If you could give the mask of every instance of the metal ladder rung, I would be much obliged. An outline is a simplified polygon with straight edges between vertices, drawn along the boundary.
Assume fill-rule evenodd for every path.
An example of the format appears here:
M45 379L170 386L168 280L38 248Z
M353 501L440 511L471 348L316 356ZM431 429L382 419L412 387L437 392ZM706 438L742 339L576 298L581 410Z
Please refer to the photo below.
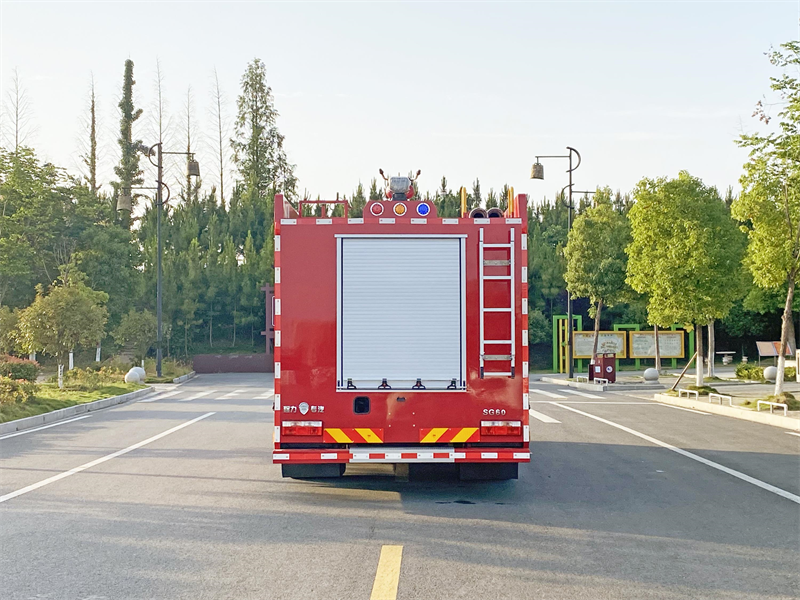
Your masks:
M484 307L483 312L512 312L513 308L488 308Z
M484 280L509 280L513 277L509 275L506 275L502 276L484 276Z
M484 371L484 377L498 376L499 377L511 377L513 373L507 372L488 372Z
M484 249L485 248L511 248L512 246L510 243L508 244L483 244Z
M510 260L484 260L484 266L510 266L511 262Z
M486 344L511 344L513 340L484 340L485 345Z
M513 360L513 356L511 354L503 355L497 355L485 354L483 357L485 361L509 361Z

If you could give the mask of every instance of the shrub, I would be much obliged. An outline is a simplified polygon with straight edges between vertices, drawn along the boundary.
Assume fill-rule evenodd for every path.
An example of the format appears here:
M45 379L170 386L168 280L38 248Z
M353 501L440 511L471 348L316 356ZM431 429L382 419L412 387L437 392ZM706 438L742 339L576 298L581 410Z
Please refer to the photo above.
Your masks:
M32 382L36 382L40 369L38 362L7 355L0 355L0 376L16 380L24 380Z
M794 381L796 378L796 368L794 367L786 367L784 373L784 381Z
M747 363L740 363L736 368L735 374L738 379L742 379L759 381L763 381L763 368L755 364Z
M21 404L33 400L36 393L36 384L32 382L24 380L16 380L8 377L0 376L0 405L7 404Z
M121 383L124 379L124 372L118 369L111 367L102 367L97 370L88 368L86 369L75 369L64 372L64 387L69 390L76 391L93 391L99 388L112 383Z
M706 396L711 393L719 393L715 388L705 385L701 386L690 385L685 388L687 389L697 391L699 396Z
M762 399L770 402L783 403L787 404L789 411L800 410L800 401L797 400L794 395L788 392L784 392L778 396L772 395ZM754 399L747 404L758 410L757 405L757 400ZM769 410L769 405L762 405L760 410Z

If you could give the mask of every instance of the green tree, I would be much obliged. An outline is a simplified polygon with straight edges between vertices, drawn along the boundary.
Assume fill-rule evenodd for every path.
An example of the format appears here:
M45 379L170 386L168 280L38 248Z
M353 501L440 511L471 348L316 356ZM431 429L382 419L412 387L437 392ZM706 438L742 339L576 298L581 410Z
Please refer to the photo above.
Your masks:
M750 159L744 166L744 173L741 178L742 192L732 204L733 215L745 224L749 242L745 263L752 274L754 283L761 288L773 289L785 286L786 293L782 320L780 353L774 395L782 394L785 364L785 353L789 343L795 287L800 273L800 80L795 75L800 65L800 42L795 41L781 45L780 49L769 53L770 63L783 71L780 76L770 78L770 88L780 97L777 131L744 135L739 138L738 144L750 151ZM771 118L759 101L757 115L768 124Z
M112 334L116 342L122 346L133 346L135 359L139 362L144 359L157 340L157 325L156 316L148 310L138 311L132 309L123 316L119 325Z
M350 200L349 215L352 218L359 218L363 216L363 211L366 204L366 199L363 186L361 182L359 182L357 187Z
M0 353L4 353L8 354L14 351L17 345L16 338L16 334L19 317L17 312L12 310L8 307L0 307Z
M668 326L676 322L695 325L697 332L697 385L703 385L702 355L702 327L714 319L724 318L742 293L739 274L745 240L734 223L716 189L704 185L701 180L682 170L676 179L642 179L634 191L636 202L629 212L633 240L627 249L628 256L627 281L634 290L648 296L648 321L658 326Z
M377 179L373 178L370 183L369 197L369 201L381 201L384 197L382 190L378 186Z
M63 387L62 373L65 362L70 352L79 347L93 346L103 338L107 319L107 312L104 305L108 298L107 293L93 290L85 285L77 273L71 273L68 277L65 273L50 289L46 296L40 286L36 297L32 304L20 313L18 328L18 339L25 352L41 352L55 357L59 366L59 387Z
M111 183L115 189L115 195L118 200L124 194L133 195L132 188L143 184L142 173L139 167L139 155L138 150L142 143L141 140L134 140L132 134L133 124L138 120L142 113L142 109L137 109L134 104L133 89L135 82L133 75L134 62L128 58L125 62L122 97L119 103L120 115L120 133L118 141L121 152L120 163L113 169L119 181ZM119 207L124 211L121 217L124 225L130 227L130 207Z
M594 319L594 339L591 360L596 361L601 315L604 306L612 306L626 300L631 293L626 281L627 256L625 250L631 240L630 224L627 218L615 210L612 204L611 189L598 190L595 200L595 204L577 217L569 234L565 252L567 264L565 276L567 288L572 297L588 297L592 305L590 314Z

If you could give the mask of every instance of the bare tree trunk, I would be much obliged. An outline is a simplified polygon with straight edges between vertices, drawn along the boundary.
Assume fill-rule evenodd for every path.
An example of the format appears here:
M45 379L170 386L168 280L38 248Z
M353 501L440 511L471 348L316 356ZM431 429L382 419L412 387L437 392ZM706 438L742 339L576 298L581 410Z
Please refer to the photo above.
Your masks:
M232 347L235 347L236 341L236 317L237 313L236 309L234 309L233 316L233 336Z
M213 313L214 315L213 308L213 302L211 305L210 315L209 326L209 339L210 347L213 348Z
M715 320L712 319L708 325L708 361L707 376L711 378L715 377L715 367L714 363L715 351Z
M224 171L225 167L223 115L222 110L223 98L218 78L217 72L215 67L214 72L214 78L213 101L215 105L213 109L214 115L216 117L218 133L219 185L219 190L221 203L224 207L225 202L224 189Z
M795 287L795 272L790 272L788 280L788 291L782 319L781 338L778 360L777 373L774 392L776 396L783 392L783 384L785 369L785 355L789 340L790 327L792 324L792 312L793 298Z
M695 335L697 351L696 365L696 386L701 387L704 382L703 346L703 326L698 323L695 327Z
M659 329L658 325L654 325L654 331L655 353L655 368L660 375L661 371L660 345L659 336Z
M591 357L592 364L596 364L597 360L597 351L599 339L600 323L601 313L603 302L601 299L598 299L596 307L596 313L594 323L594 336L592 354L592 359Z

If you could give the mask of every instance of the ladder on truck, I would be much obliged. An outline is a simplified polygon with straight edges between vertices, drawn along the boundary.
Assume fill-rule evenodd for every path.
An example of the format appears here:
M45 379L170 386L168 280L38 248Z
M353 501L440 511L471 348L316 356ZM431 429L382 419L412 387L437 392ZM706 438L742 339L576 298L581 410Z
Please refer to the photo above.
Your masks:
M491 377L506 377L515 378L515 313L514 309L515 285L514 228L509 229L509 243L484 243L484 229L480 227L479 242L479 268L480 328L480 378ZM510 339L505 340L491 339L486 339L485 332L485 316L489 313L508 313L510 320ZM485 281L509 281L509 306L486 307ZM493 259L489 260L485 259L485 249L500 249L508 251L508 258L500 260ZM493 371L485 369L486 363L493 362L510 362L510 371ZM509 354L486 354L486 345L499 346L505 346L509 348ZM486 267L508 267L508 274L500 275L486 275Z

